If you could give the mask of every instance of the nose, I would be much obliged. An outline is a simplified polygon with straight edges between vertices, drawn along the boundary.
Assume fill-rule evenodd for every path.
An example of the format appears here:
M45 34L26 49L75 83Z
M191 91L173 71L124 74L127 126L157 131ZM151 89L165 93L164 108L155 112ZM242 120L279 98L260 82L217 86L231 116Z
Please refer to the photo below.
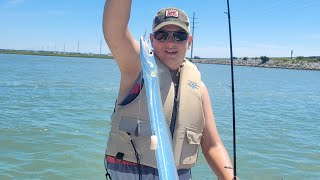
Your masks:
M169 36L166 42L166 43L171 44L175 44L176 43L172 34L169 34Z

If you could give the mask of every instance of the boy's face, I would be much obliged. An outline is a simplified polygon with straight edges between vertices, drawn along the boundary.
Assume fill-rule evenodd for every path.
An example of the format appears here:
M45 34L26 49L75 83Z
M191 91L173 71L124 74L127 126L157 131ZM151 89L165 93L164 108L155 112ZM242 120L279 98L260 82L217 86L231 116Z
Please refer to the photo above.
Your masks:
M156 32L165 32L163 33L156 33L150 34L150 38L152 46L154 50L154 53L159 59L163 63L171 70L175 70L179 68L181 64L182 64L185 57L186 53L192 42L192 37L188 35L190 34L184 34L186 33L183 29L178 26L174 25L169 25L165 26ZM160 38L164 35L168 35L168 31L169 32L169 36L165 36L163 37L168 37L163 39ZM156 37L154 37L154 34L160 34ZM183 32L181 33L179 35L179 32ZM185 39L187 40L182 40Z

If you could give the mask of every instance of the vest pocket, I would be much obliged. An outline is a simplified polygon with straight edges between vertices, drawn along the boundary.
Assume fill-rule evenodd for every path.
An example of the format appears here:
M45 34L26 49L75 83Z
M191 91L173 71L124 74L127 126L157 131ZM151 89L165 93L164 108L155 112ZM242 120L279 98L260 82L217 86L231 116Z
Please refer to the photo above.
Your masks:
M118 129L122 131L130 133L133 136L140 137L138 136L146 137L150 137L151 135L151 127L150 122L144 120L140 120L140 119L130 117L122 116L118 126Z
M180 160L182 164L191 164L189 165L196 163L196 160L198 155L198 151L202 136L202 131L199 130L195 128L187 127L185 136L184 145L182 148Z
M148 165L153 167L156 166L155 155L154 151L150 151L151 137L150 139L151 133L151 127L149 122L147 121L131 117L121 116L118 124L113 124L113 132L111 132L109 136L108 147L108 154L114 156L119 152L124 154L123 159L124 160L132 162L137 162L134 149L135 148L139 156L141 164ZM133 144L134 145L130 144L132 139ZM127 134L130 133L130 135Z

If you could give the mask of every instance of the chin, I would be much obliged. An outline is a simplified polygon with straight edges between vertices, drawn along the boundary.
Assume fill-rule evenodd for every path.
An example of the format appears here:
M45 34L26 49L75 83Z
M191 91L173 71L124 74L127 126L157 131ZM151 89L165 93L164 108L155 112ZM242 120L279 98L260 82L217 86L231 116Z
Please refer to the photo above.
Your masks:
M181 63L177 63L168 65L165 65L171 70L175 70L179 69L180 65L181 67L182 61Z

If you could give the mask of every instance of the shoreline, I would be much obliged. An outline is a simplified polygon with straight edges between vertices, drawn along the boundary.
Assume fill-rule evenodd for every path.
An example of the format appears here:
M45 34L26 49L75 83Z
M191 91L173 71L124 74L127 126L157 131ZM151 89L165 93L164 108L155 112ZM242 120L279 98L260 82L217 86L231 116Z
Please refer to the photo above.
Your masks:
M320 58L302 58L302 59L298 57L293 59L289 58L271 58L267 61L263 61L258 58L248 58L247 60L241 59L234 59L234 65L237 66L259 67L264 68L275 68L286 69L307 70L320 71ZM72 53L68 52L64 53L62 52L40 51L34 51L12 50L0 49L0 54L8 54L25 55L48 56L72 57L87 58L96 58L109 59L113 59L113 56L110 54L106 55L102 54L84 53ZM211 64L226 65L230 65L230 59L226 58L203 58L199 59L192 59L192 63Z
M67 57L71 57L88 58L100 58L109 59L113 59L113 56L111 55L99 54L87 53L83 53L61 52L42 51L29 51L11 50L6 50L0 49L0 54L8 54L23 55L27 55L44 56L52 56Z
M252 59L248 60L234 60L234 65L237 66L259 67L264 68L273 68L288 69L303 70L307 70L320 71L320 62L296 61L297 62L279 60L275 59L271 59L266 62L261 62L263 61L259 59L257 60ZM210 64L226 65L230 65L231 63L229 58L229 60L221 59L192 59L192 63Z

